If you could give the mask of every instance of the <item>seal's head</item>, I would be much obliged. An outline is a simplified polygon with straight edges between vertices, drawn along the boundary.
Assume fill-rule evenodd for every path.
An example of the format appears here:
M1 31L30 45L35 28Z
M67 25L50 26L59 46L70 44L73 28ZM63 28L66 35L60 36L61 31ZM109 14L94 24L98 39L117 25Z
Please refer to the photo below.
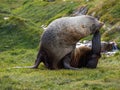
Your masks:
M82 18L83 16L83 21L82 21L87 28L88 28L91 33L92 34L93 34L97 31L100 30L100 29L104 24L95 18L95 17L87 15L83 15Z
M99 31L104 24L96 19L95 18L95 23L93 24L92 25L90 29L92 34L93 34L97 31Z
M102 23L104 22L101 22L95 18L91 16L88 17L91 19L91 24L90 28L91 34L93 34L97 31L99 31L104 24Z

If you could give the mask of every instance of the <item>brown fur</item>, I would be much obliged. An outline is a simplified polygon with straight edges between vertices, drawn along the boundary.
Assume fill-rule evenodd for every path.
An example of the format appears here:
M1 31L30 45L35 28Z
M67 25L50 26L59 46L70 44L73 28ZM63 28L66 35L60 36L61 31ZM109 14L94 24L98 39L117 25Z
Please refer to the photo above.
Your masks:
M71 59L71 66L76 67L78 67L81 59L85 58L86 56L87 58L87 53L88 55L91 51L91 48L83 46L78 48L77 48L72 52Z
M92 55L92 51L90 47L84 46L80 46L82 47L77 48L72 52L71 57L71 63L70 61L71 66L77 68L86 67L87 63L88 61L89 63L89 59L94 55ZM98 62L98 59L101 57L98 55L96 55L95 58Z

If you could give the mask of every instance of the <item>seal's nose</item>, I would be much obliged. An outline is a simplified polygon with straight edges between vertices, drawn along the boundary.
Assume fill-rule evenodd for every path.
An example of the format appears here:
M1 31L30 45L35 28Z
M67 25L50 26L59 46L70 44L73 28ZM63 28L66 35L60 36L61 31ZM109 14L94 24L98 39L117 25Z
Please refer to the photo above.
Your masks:
M103 25L105 24L103 22L99 22L100 29Z

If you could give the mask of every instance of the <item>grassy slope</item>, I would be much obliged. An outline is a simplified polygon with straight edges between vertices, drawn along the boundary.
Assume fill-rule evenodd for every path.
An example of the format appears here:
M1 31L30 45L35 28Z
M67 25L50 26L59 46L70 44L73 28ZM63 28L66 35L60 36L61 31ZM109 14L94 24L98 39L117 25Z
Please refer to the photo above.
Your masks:
M119 57L120 53L119 51L115 56L112 56L109 58L105 56L102 57L99 63L98 68L93 70L89 69L81 69L80 71L64 70L52 71L48 70L42 65L40 65L39 69L35 70L27 69L13 69L10 67L19 66L27 66L32 65L36 57L38 49L39 40L40 36L43 31L40 27L41 27L42 24L46 25L48 24L53 20L62 16L66 16L72 13L73 10L77 7L81 5L88 4L90 11L87 13L91 14L94 10L96 13L96 15L102 15L101 20L106 20L106 23L113 21L114 21L114 24L118 23L119 15L120 15L118 11L119 5L119 0L112 0L112 5L110 1L106 0L102 0L100 5L99 0L95 0L94 2L91 0L87 3L82 1L84 1L85 0L78 1L80 0L73 0L76 2L63 2L58 0L55 2L42 2L39 0L0 0L0 86L1 90L16 90L20 89L37 90L55 89L60 90L119 90L120 86L119 84L120 82L120 61ZM108 17L104 17L108 15L107 14L111 15L113 19L109 21ZM11 19L6 20L2 19L7 16ZM107 9L108 8L111 8L111 11L106 12ZM112 35L107 34L109 39ZM119 37L117 37L117 41L120 41ZM113 17L112 16L113 15L114 16L114 14L118 16ZM119 33L115 33L114 35L118 34ZM107 8L105 6L109 6ZM98 7L99 5L99 8L95 8ZM100 6L102 5L103 7Z

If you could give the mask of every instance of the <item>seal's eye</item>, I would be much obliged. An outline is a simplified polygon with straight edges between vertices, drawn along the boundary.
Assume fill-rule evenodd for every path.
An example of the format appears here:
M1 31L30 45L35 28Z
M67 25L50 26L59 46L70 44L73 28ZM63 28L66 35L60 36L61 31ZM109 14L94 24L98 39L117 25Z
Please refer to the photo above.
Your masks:
M81 25L82 28L85 28L85 25Z

